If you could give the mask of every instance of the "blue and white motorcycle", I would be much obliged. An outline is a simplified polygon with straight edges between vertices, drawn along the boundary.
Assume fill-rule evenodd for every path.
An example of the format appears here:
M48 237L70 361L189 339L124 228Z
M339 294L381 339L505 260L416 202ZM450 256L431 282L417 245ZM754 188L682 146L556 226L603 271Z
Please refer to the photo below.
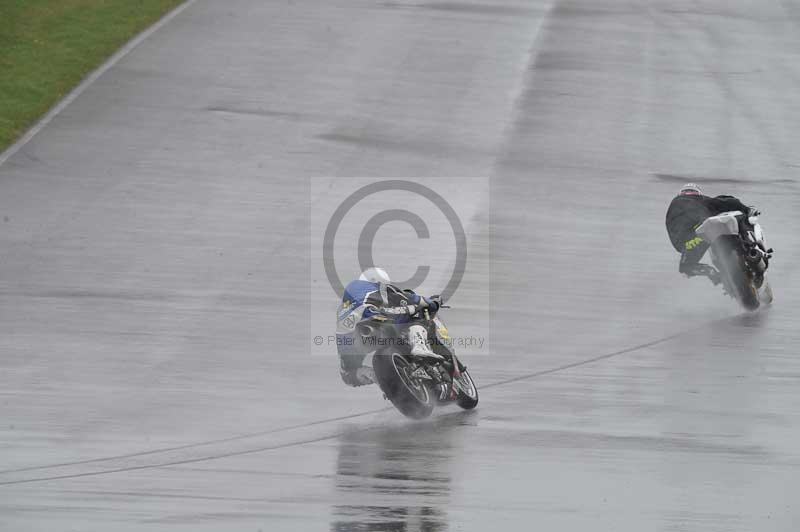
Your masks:
M426 308L412 317L413 322L424 326L429 336L433 356L415 356L411 354L409 342L405 340L405 336L392 321L378 315L359 321L355 328L362 344L373 346L372 366L377 382L386 398L404 415L413 419L422 419L428 417L436 406L453 403L466 410L475 408L478 403L478 390L466 367L456 356L454 347L446 327L437 312L433 313ZM450 308L441 304L438 309Z

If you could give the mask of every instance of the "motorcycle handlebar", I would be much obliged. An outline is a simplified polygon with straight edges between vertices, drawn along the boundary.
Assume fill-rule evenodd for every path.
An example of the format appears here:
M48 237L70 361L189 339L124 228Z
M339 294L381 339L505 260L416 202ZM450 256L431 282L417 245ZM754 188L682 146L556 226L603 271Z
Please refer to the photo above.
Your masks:
M401 307L392 307L391 309L383 308L373 305L369 305L375 313L383 317L388 317L400 315L402 314ZM430 312L430 305L426 304L427 305L415 305L415 313L407 315L411 316L418 316L425 312ZM444 308L452 308L448 305L445 305L441 299L437 298L431 298L432 301L436 302L437 306L437 310Z

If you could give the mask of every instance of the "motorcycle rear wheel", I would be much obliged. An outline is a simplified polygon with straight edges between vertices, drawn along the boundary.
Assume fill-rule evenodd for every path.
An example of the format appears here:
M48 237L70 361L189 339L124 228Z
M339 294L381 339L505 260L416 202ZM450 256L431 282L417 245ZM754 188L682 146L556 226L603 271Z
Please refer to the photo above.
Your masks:
M725 278L725 286L730 295L736 299L746 310L755 311L760 305L759 294L750 276L746 273L740 253L727 241L715 245L713 251L713 261L717 269L721 271Z
M758 290L754 285L753 281L743 268L742 260L736 251L732 251L729 260L729 273L733 284L737 292L738 300L746 310L755 311L760 305Z
M434 408L434 400L426 384L422 381L409 375L411 363L404 355L390 351L377 354L373 357L373 368L379 385L385 395L402 414L413 419L423 419L431 415Z

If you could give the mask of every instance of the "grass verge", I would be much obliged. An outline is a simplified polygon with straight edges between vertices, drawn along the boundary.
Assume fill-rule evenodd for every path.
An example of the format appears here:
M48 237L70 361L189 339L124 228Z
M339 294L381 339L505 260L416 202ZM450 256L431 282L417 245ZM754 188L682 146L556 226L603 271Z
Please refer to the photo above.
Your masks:
M0 152L18 138L55 103L126 42L153 23L184 0L0 0Z

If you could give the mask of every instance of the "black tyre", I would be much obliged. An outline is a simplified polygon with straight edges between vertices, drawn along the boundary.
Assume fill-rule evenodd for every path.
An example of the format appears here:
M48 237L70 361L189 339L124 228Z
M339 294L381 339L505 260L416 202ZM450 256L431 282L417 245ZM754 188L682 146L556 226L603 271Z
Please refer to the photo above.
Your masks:
M741 259L736 251L732 251L728 262L729 266L728 270L731 281L735 288L737 293L738 299L744 308L751 311L755 310L760 307L760 303L758 291L753 282L745 271L741 263Z
M459 407L468 410L475 408L477 406L479 398L477 388L468 371L464 370L458 378L454 380L454 386L456 386L458 392L456 401Z
M427 417L432 413L434 406L434 400L425 382L408 375L411 364L406 357L398 353L386 352L373 356L373 367L379 385L385 395L402 414L413 419L422 419Z

